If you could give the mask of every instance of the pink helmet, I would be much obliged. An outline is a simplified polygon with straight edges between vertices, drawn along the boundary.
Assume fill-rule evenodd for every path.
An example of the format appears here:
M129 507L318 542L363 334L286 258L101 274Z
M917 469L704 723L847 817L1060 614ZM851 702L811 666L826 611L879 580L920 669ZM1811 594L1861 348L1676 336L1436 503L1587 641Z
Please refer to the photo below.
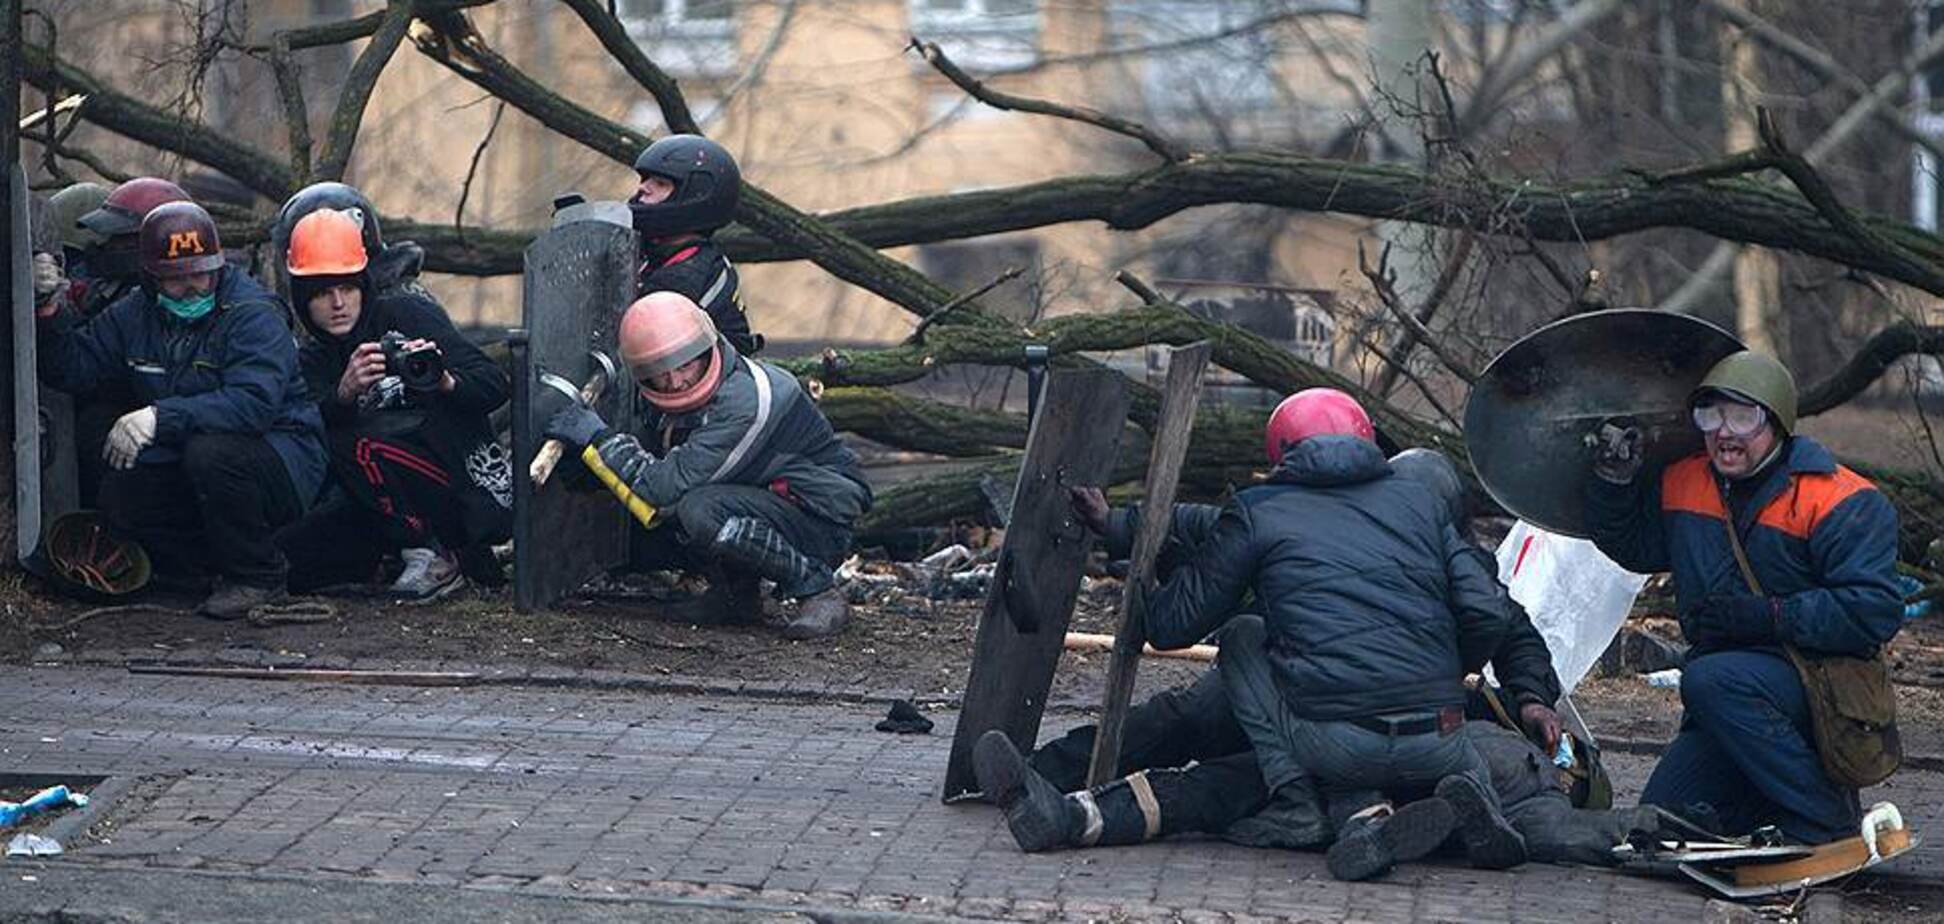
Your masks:
M639 387L642 397L665 413L686 413L706 405L720 384L723 373L723 356L716 329L708 314L687 297L677 292L659 291L641 297L628 308L621 319L618 339L621 353ZM648 377L667 372L705 355L711 356L701 379L677 391L659 391L647 385Z
M1366 412L1353 397L1340 390L1320 387L1300 391L1284 399L1273 412L1266 427L1265 440L1266 455L1272 464L1279 464L1287 449L1311 437L1327 435L1348 435L1375 443L1374 428Z

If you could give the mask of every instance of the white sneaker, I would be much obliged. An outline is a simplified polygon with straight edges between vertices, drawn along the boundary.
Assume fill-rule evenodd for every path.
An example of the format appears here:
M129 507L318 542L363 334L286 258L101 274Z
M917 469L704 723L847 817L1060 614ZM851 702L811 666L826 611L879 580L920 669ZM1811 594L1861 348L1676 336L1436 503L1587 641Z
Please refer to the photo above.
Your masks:
M390 588L391 593L407 603L429 603L443 598L462 588L466 582L455 553L427 548L406 548L399 553L405 564L404 570Z

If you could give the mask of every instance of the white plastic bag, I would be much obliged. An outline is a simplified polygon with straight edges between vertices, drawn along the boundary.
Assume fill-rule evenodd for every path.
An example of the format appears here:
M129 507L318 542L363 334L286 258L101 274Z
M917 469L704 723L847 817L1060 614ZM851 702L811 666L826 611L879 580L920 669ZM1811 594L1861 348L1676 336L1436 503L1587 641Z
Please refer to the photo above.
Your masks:
M1553 664L1566 693L1571 691L1605 651L1627 615L1647 577L1626 571L1600 552L1591 541L1552 534L1521 520L1517 522L1497 550L1499 576L1513 599L1524 607L1551 651Z

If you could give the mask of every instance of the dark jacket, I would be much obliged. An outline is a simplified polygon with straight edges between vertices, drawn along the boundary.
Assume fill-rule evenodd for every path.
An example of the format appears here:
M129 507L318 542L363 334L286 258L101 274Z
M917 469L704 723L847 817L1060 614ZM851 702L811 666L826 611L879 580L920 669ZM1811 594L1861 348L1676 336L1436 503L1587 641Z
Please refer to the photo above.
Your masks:
M872 497L855 454L844 444L792 374L762 362L741 357L725 344L721 353L728 370L709 404L689 414L665 415L646 404L641 437L620 432L597 440L596 448L601 461L633 495L656 507L671 506L690 490L708 484L732 484L767 488L799 502L806 510L846 528L871 506Z
M81 395L116 381L127 383L138 402L157 408L156 440L137 457L137 464L175 464L183 441L197 433L262 434L283 461L299 500L307 505L315 498L326 468L321 421L299 372L296 348L281 301L244 272L229 267L218 272L215 309L191 323L170 316L147 287L134 290L87 322L76 325L66 312L40 328L41 378L48 386Z
M512 500L511 472L487 415L507 401L511 389L506 373L454 327L441 305L406 288L379 289L374 296L374 280L365 277L364 303L358 320L347 334L336 338L316 326L302 305L297 313L309 335L299 355L303 372L328 427L335 432L349 427L361 435L407 440L424 447L452 477L455 486L471 485L459 498L468 541L500 538L509 531ZM364 407L340 399L337 386L353 352L363 343L379 341L390 330L409 338L434 341L456 383L452 393L403 391L394 402L382 407ZM452 543L458 537L441 537Z
M1527 703L1539 703L1550 707L1559 700L1563 688L1555 671L1549 647L1522 607L1504 593L1500 598L1507 614L1506 630L1489 658L1494 675L1505 694L1507 707L1514 712ZM1175 504L1168 534L1158 557L1155 574L1164 580L1179 565L1199 555L1219 519L1221 508L1209 504ZM1140 523L1141 505L1131 505L1113 510L1108 516L1105 544L1108 557L1117 560L1129 558ZM1478 569L1496 574L1496 562L1482 549L1470 544L1467 554L1474 558ZM1490 718L1489 714L1480 710L1475 717ZM1468 697L1468 715L1472 712Z
M1791 437L1780 458L1760 473L1747 503L1738 505L1737 528L1750 563L1766 595L1781 600L1776 629L1781 639L1807 651L1869 656L1902 627L1902 599L1895 583L1897 511L1868 480L1837 463L1827 449L1808 437ZM1752 595L1726 539L1724 490L1705 454L1696 454L1626 485L1613 485L1596 478L1588 479L1587 516L1596 545L1619 565L1637 573L1671 572L1683 621L1709 595Z
M1423 484L1394 475L1377 446L1352 437L1317 437L1292 447L1267 484L1242 491L1224 506L1205 543L1173 572L1149 601L1147 635L1156 648L1181 648L1199 641L1234 613L1244 593L1253 592L1269 631L1268 647L1282 693L1295 714L1319 721L1462 705L1462 675L1479 668L1496 649L1506 628L1505 596L1494 575L1450 521L1449 509Z
M687 296L708 313L718 332L743 356L752 356L761 350L761 336L752 334L741 297L739 273L712 238L702 237L671 246L645 242L638 272L638 292L643 295L658 291L673 291Z

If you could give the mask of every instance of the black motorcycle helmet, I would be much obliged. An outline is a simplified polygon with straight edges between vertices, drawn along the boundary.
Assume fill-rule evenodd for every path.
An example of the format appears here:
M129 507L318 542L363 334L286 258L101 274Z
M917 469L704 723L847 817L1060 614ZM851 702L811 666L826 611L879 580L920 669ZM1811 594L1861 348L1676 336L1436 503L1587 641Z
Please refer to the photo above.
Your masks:
M664 202L648 204L631 197L629 203L636 230L649 239L685 233L708 233L731 223L740 197L740 174L733 158L721 145L699 135L677 134L652 142L638 157L634 166L640 177L659 176L675 184L674 193Z
M287 259L290 236L297 223L312 212L325 208L346 212L359 223L366 253L374 258L385 249L376 210L360 190L341 182L325 181L312 184L302 189L285 202L279 211L272 229L272 269L288 295Z

